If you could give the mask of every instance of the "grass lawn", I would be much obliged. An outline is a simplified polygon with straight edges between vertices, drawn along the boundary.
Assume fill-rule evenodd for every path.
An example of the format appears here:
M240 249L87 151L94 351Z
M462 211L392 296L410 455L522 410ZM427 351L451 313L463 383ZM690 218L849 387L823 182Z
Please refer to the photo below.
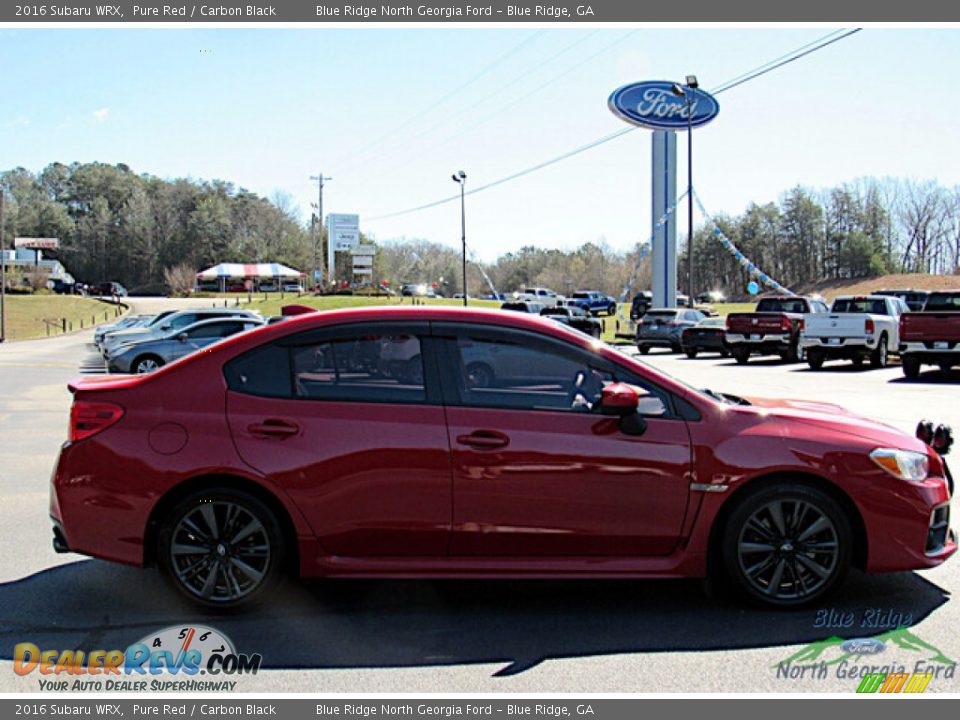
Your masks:
M57 326L50 326L49 335L62 334L62 320L66 318L68 331L80 329L82 322L84 327L113 320L116 316L117 309L113 305L83 297L52 295L7 295L5 300L6 312L6 338L13 340L46 337L48 333L46 320L55 321Z

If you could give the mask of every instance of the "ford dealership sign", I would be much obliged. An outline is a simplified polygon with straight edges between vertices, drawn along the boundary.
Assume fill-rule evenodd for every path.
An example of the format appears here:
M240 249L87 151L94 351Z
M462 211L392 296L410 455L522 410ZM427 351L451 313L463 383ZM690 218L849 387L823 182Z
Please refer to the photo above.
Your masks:
M719 106L715 98L705 91L680 85L688 97L676 95L673 91L674 83L667 81L646 81L623 86L612 93L609 99L609 107L614 114L630 123L657 130L685 130L688 126L697 127L707 124L718 115Z

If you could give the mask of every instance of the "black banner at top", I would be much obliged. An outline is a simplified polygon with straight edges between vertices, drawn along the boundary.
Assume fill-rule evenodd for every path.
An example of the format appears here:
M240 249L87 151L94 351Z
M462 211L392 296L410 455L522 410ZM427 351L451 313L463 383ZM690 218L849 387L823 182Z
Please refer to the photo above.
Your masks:
M771 2L767 0L687 0L683 3L645 0L554 0L538 4L523 0L485 2L481 0L319 0L282 0L242 2L235 0L213 0L209 2L185 2L181 0L62 0L52 1L0 3L0 23L291 23L537 23L541 24L587 22L839 22L926 22L960 21L960 4L933 0L916 0L906 3L889 0L807 0L801 3Z

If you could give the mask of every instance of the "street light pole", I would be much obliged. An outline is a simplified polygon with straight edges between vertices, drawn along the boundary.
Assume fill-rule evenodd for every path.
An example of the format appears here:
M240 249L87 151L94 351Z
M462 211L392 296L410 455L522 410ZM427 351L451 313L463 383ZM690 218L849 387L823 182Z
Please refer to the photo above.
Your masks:
M325 177L322 172L315 176L311 176L310 180L318 182L318 202L317 206L319 225L319 233L314 243L313 252L313 282L317 283L317 272L318 268L317 255L317 245L319 244L321 258L322 256L322 251L324 224L323 209L323 190L325 185L325 181L334 179L331 177ZM331 267L327 267L331 282L333 279L333 268L331 263ZM332 257L332 252L327 254Z
M693 285L694 269L693 255L694 241L693 198L692 170L693 164L692 121L694 104L694 96L699 85L695 75L687 75L685 85L674 84L672 90L674 94L684 98L687 108L688 152L688 182L687 187L688 209L688 274L687 282L688 300L688 307L692 309L694 302L694 289Z
M462 269L463 291L463 303L465 307L468 305L467 292L467 264L466 253L465 230L465 188L466 174L462 170L452 175L452 179L459 184L461 192L461 230L462 252Z

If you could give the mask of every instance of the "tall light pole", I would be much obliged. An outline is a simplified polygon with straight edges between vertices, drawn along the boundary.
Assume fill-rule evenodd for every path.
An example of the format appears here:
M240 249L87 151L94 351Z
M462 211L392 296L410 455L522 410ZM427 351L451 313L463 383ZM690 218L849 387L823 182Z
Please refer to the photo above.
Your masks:
M684 98L687 108L688 154L688 183L687 187L688 209L688 277L687 281L688 301L688 307L692 308L694 303L693 272L694 272L693 253L694 224L693 219L693 201L692 170L693 166L692 121L696 90L699 85L695 75L687 75L685 85L674 84L672 90L674 94Z
M334 179L331 177L325 177L322 172L315 176L311 176L310 180L318 183L318 201L317 205L319 224L319 237L314 241L313 254L313 282L317 283L317 272L318 268L317 257L317 244L319 244L322 256L323 231L324 229L323 206L323 190L325 186L325 181ZM327 269L330 274L330 279L333 280L333 268L331 267Z
M468 305L467 294L467 265L466 254L465 231L465 181L467 177L464 171L460 170L452 175L453 181L459 184L461 192L461 229L462 251L462 268L463 290L463 303L465 307Z

